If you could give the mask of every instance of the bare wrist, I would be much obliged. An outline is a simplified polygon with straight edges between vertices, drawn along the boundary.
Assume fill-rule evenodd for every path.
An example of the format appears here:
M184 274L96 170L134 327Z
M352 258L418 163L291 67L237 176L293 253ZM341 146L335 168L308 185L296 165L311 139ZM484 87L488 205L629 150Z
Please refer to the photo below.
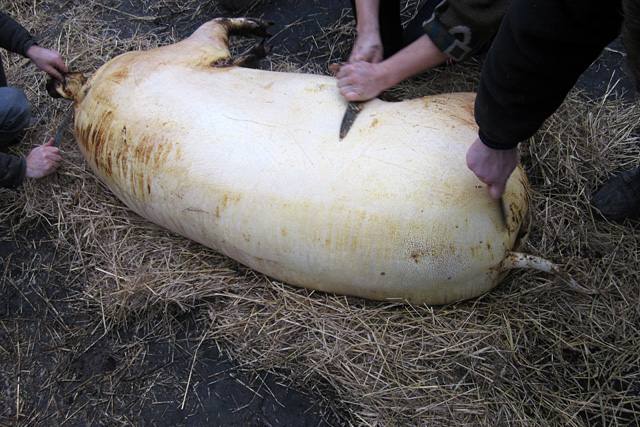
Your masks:
M28 47L25 53L25 54L28 58L33 60L33 56L35 55L34 51L39 48L36 44L32 44L32 45Z
M373 35L378 36L380 32L380 28L378 22L361 22L359 21L356 27L357 35L361 36L364 35Z
M393 62L389 58L377 64L375 69L376 75L376 81L379 82L379 86L380 92L390 88L403 81L405 79L400 75L398 73L398 68L394 66Z

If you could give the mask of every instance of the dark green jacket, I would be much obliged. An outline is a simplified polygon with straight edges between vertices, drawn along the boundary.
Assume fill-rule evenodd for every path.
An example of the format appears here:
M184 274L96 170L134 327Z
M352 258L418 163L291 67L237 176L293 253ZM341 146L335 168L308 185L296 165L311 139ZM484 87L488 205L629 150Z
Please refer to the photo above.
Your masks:
M423 29L440 51L446 54L452 59L458 62L464 61L488 46L498 29L511 0L442 0L435 8L433 15L423 23Z

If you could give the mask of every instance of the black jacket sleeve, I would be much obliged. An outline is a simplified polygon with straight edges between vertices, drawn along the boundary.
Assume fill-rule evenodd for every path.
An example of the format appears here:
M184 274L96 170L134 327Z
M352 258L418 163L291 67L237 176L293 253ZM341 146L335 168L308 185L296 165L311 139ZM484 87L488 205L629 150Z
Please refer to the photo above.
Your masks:
M603 49L619 34L622 21L621 0L513 0L485 60L475 105L475 114L481 140L489 147L501 149L512 148L535 133L546 119L558 108L581 74L598 56Z
M26 158L11 155L4 153L0 153L0 187L17 187L23 184L26 171Z
M28 31L22 26L6 14L0 11L0 47L4 48L12 52L26 56L27 51L32 45L36 44ZM26 167L26 159L4 153L0 153L0 187L16 187L22 185L25 177ZM0 63L0 80L4 80L4 74Z
M25 56L29 48L36 43L28 31L22 26L6 14L0 11L0 47L4 48L12 52Z

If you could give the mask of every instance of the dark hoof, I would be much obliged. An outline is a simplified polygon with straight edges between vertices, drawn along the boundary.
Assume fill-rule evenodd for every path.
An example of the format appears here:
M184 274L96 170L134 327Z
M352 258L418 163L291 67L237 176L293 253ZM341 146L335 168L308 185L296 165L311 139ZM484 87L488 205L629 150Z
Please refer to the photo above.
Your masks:
M228 29L230 35L241 36L253 36L266 38L270 38L272 35L268 33L268 28L275 23L272 21L267 21L256 18L239 18L241 19L234 20L232 25Z
M264 43L265 39L261 39L263 40L250 48L250 49L240 56L234 61L234 65L241 67L248 68L252 68L256 69L260 68L260 61L266 57L266 56L272 52L273 46L264 47Z

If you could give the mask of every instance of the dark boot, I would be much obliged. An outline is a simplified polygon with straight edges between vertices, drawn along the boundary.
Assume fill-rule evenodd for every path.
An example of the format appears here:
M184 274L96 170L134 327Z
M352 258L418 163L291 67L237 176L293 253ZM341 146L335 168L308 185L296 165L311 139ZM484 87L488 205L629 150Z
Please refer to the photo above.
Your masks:
M636 168L628 171L623 172L608 180L596 194L592 201L592 206L596 208L604 218L615 221L640 215L640 168Z

